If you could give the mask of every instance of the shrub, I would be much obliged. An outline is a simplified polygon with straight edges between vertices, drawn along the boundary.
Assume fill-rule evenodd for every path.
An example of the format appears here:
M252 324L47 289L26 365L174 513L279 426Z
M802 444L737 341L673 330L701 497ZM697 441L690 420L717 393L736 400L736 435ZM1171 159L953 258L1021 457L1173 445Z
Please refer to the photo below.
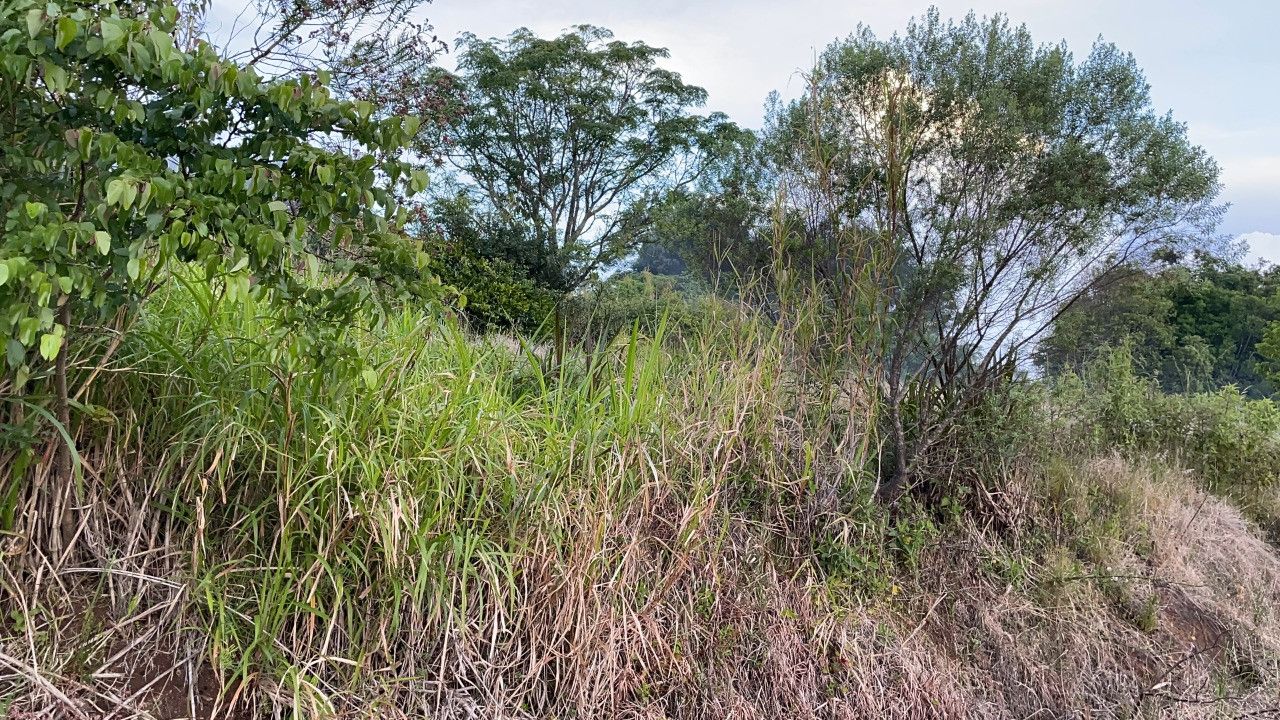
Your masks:
M594 345L612 340L617 334L638 324L643 333L652 334L664 320L672 331L688 330L700 324L707 312L706 304L715 301L689 276L657 276L647 272L621 274L608 279L587 291L570 297L567 301L566 322L569 335L583 344Z
M1241 498L1276 485L1280 479L1280 409L1272 399L1250 400L1239 388L1229 387L1210 393L1164 394L1153 381L1136 376L1128 348L1123 346L1107 354L1080 377L1069 376L1056 382L1054 400L1059 412L1072 419L1065 425L1074 432L1076 441L1095 451L1114 447L1128 453L1162 454L1196 471L1210 488Z

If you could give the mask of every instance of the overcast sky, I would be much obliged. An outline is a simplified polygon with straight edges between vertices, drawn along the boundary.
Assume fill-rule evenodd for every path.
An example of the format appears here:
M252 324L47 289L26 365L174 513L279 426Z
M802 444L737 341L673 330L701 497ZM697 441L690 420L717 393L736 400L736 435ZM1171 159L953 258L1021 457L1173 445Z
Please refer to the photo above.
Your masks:
M1026 23L1038 42L1066 41L1080 58L1099 36L1134 54L1150 81L1155 106L1187 124L1192 140L1208 149L1223 167L1224 199L1232 204L1221 231L1249 238L1256 254L1280 263L1280 55L1276 49L1276 32L1280 25L1280 0L910 0L437 0L422 12L442 38L450 41L462 32L499 37L522 25L546 36L586 22L610 28L622 40L641 40L671 50L668 66L709 91L708 109L724 111L741 124L758 128L766 95L775 88L788 98L800 89L798 75L830 41L849 34L862 22L882 36L904 29L909 18L936 4L944 16L1006 12L1014 23Z

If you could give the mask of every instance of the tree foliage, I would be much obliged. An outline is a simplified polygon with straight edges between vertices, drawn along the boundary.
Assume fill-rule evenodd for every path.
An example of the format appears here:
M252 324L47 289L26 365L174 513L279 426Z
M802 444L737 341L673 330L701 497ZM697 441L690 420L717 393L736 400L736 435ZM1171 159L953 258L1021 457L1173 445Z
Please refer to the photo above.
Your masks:
M0 334L9 371L0 384L12 401L5 409L6 443L16 437L19 476L41 434L29 428L43 417L55 416L58 486L37 488L33 506L62 517L61 530L38 541L59 553L74 522L55 498L69 486L75 469L67 340L77 328L88 334L110 323L123 328L139 302L175 276L212 285L223 300L262 293L276 300L283 319L275 346L285 373L304 355L334 366L360 366L360 358L340 340L347 324L376 292L434 296L426 255L400 232L396 196L423 188L425 175L398 161L380 159L413 138L419 121L403 116L376 117L371 103L336 101L323 74L267 81L252 67L230 63L203 41L181 50L173 40L180 16L168 1L145 4L13 1L0 6L0 206ZM115 346L87 361L101 366ZM32 392L32 374L50 381Z
M1184 126L1152 109L1147 84L1132 57L1102 42L1078 63L1064 45L1041 45L1001 16L949 22L932 11L902 34L881 40L865 29L830 47L820 58L809 95L780 109L772 119L768 141L778 177L788 186L788 210L806 238L796 252L829 287L840 288L869 245L893 254L893 273L881 276L890 320L884 346L889 413L898 455L889 489L902 487L927 466L930 450L955 429L957 420L1014 369L1027 348L1088 285L1101 268L1148 259L1157 248L1194 246L1210 237L1221 210L1212 203L1218 191L1216 163L1187 139Z
M556 278L536 275L549 267L545 259L535 254L539 247L527 241L527 229L504 218L497 213L476 207L467 193L438 197L421 211L422 235L430 256L432 270L443 283L460 291L465 299L462 311L472 327L478 330L497 329L537 332L552 315L558 296L553 289Z
M1270 326L1280 318L1280 270L1249 268L1201 253L1191 264L1172 259L1164 266L1150 269L1126 266L1110 271L1057 320L1037 348L1036 360L1045 371L1056 374L1068 369L1079 371L1105 349L1127 344L1136 369L1157 379L1165 393L1197 392L1234 385L1255 398L1270 395L1275 388L1267 376L1267 363L1259 344Z
M22 2L5 6L0 86L7 103L0 128L4 138L2 196L6 213L0 253L0 301L11 366L25 364L25 348L38 346L46 359L53 359L67 327L55 319L56 309L74 307L80 317L102 319L164 280L169 265L176 261L198 264L205 278L222 280L230 296L249 291L251 282L291 303L301 301L334 311L365 295L370 285L348 282L309 287L293 270L309 256L327 261L343 276L398 283L397 268L415 268L424 260L396 229L392 183L421 185L426 178L397 162L378 167L372 155L348 155L321 149L319 139L338 136L370 150L397 146L413 133L417 121L401 116L373 122L369 105L336 101L321 81L307 77L266 83L255 70L226 62L203 43L190 52L176 49L171 33L177 16L173 5L159 3L143 14L131 5Z
M748 276L769 262L770 248L760 232L765 221L772 193L766 186L766 172L760 161L759 144L756 134L742 129L718 132L717 142L707 144L704 170L696 181L688 186L667 190L648 210L651 221L644 230L633 267L659 274L693 273L712 285L724 288L737 282L739 276Z
M603 28L584 26L549 41L521 28L505 39L464 38L459 64L460 82L468 103L456 130L455 161L464 175L476 184L492 209L527 226L536 255L546 259L557 290L572 290L603 266L623 256L635 244L637 227L647 223L646 203L658 190L689 181L697 172L689 155L720 118L709 120L689 112L707 98L704 90L685 84L677 74L657 66L668 52L645 44L618 42Z

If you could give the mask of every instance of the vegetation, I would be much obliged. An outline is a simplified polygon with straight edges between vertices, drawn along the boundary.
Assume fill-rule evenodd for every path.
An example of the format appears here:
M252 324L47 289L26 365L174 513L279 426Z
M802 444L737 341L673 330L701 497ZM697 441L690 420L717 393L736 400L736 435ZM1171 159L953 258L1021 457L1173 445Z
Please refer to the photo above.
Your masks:
M596 271L625 254L633 228L626 222L635 215L617 212L622 204L641 202L665 183L685 183L690 175L667 172L673 161L692 149L709 121L688 111L706 101L705 90L684 84L679 76L656 66L667 51L640 43L616 42L608 30L586 26L553 40L543 40L522 29L503 41L467 38L462 50L460 82L471 104L459 123L456 147L459 168L476 182L491 208L524 221L545 273L564 290L573 290Z
M1213 238L1218 168L1172 118L1155 113L1134 60L1102 43L1082 62L998 18L946 22L934 11L887 41L863 29L824 52L801 99L775 103L759 135L692 112L705 95L660 66L666 51L586 27L549 41L522 30L501 41L466 40L456 77L434 67L430 38L392 35L414 8L405 2L261 5L264 33L239 59L200 40L201 5L1 2L0 313L8 360L0 394L0 718L812 717L1022 717L1107 712L1123 717L1267 716L1280 706L1280 410L1271 394L1280 356L1272 271L1238 267ZM425 193L435 155L449 155L462 172Z
M1129 266L1119 267L1102 278L1063 315L1037 349L1036 358L1041 367L1054 374L1084 367L1108 349L1128 343L1135 364L1145 373L1158 378L1164 392L1182 393L1234 386L1255 398L1270 397L1276 386L1267 378L1271 367L1264 335L1280 315L1280 296L1275 268L1247 268L1201 252L1190 264L1173 255L1152 269Z

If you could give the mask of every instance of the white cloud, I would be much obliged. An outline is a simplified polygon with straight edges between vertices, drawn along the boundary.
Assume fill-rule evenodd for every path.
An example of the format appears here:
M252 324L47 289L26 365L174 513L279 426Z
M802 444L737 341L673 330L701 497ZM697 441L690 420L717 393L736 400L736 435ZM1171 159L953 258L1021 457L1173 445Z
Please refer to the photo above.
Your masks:
M1261 260L1274 264L1280 264L1280 234L1259 231L1255 231L1238 236L1237 240L1247 243L1248 248L1246 257L1250 262Z

